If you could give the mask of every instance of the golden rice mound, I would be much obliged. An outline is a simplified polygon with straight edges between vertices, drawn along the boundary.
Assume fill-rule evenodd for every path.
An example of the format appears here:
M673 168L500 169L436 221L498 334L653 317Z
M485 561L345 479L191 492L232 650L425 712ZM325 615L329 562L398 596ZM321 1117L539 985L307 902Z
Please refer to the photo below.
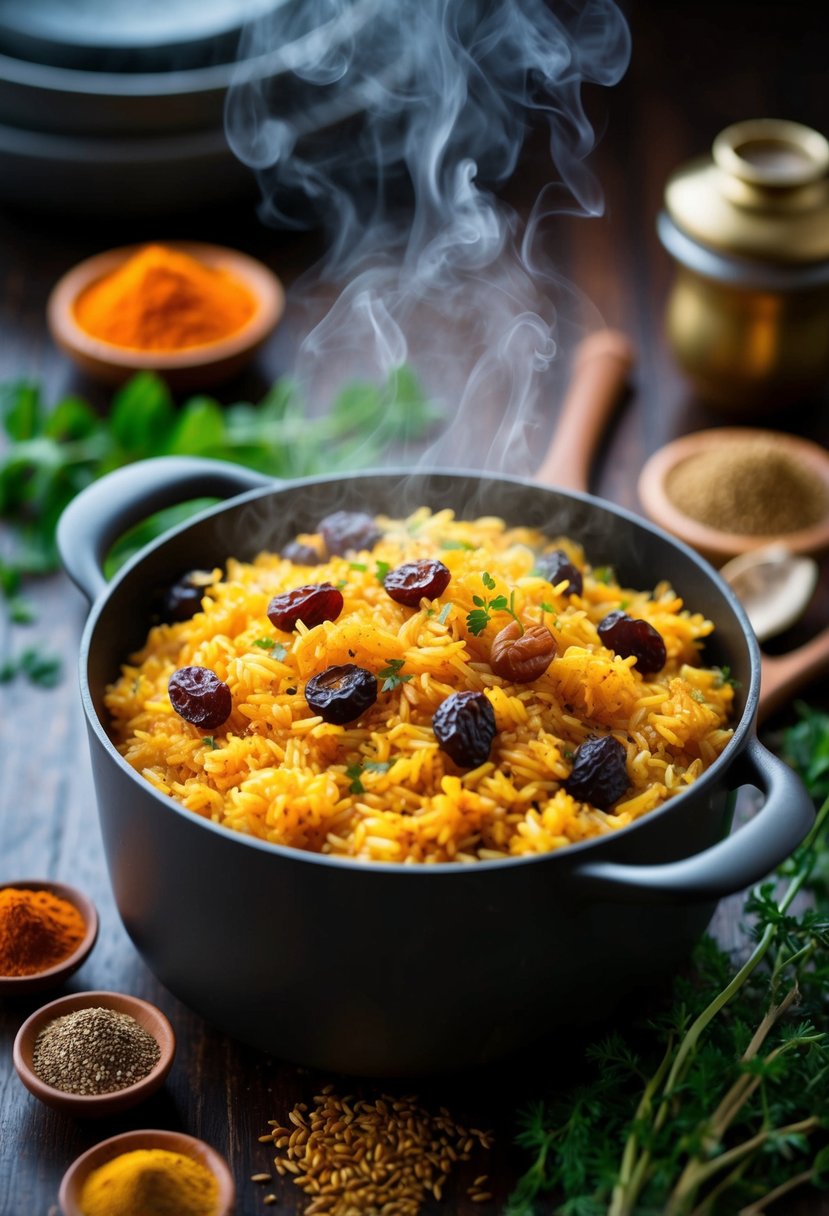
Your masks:
M318 566L298 565L269 552L246 564L231 558L206 587L200 612L182 623L157 625L106 695L113 739L124 757L152 786L201 817L268 842L337 856L387 862L468 862L545 852L623 827L687 787L715 760L728 742L733 690L719 669L700 666L701 647L714 625L688 609L665 582L648 592L619 587L611 569L592 569L578 545L489 517L465 523L448 511L421 510L403 522L377 517L384 534L371 552L332 557ZM546 672L530 683L511 683L494 674L488 662L493 638L513 618L497 610L479 636L466 623L477 597L486 601L504 595L525 625L543 622L554 636L557 652ZM473 769L460 769L439 746L432 728L432 715L448 695L463 690L482 692L492 704L497 730L488 761ZM565 789L575 750L589 736L612 734L625 748L629 790L606 811L575 799ZM333 664L354 663L378 675L378 700L355 721L344 726L329 724L310 710L303 693L307 680ZM192 665L209 668L230 687L233 709L227 721L208 738L173 711L167 685L175 669ZM659 673L642 676L633 657L621 658L601 644L596 627L611 610L619 609L654 626L666 644L667 662ZM341 588L345 604L338 619L284 633L265 614L274 594L322 581ZM413 609L394 602L381 584L384 571L418 558L439 558L452 576L444 594ZM574 596L534 572L538 553L562 547L583 573L583 594Z

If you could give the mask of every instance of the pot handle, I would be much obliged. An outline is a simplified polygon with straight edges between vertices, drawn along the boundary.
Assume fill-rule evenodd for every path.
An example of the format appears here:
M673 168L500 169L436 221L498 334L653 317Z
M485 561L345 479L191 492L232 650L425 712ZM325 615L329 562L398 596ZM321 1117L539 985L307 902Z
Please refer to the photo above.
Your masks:
M640 865L599 861L575 867L572 877L587 894L620 901L674 900L678 902L719 898L743 890L764 878L786 858L805 836L815 819L814 805L797 773L752 737L740 759L736 772L738 783L756 785L764 795L763 805L746 824L715 845L691 857L656 865Z
M132 526L163 508L200 497L231 498L243 492L277 484L272 478L231 462L195 457L162 456L139 461L113 471L83 489L66 507L58 522L57 543L62 563L68 575L90 602L106 589L107 583L103 571L105 559L113 543Z

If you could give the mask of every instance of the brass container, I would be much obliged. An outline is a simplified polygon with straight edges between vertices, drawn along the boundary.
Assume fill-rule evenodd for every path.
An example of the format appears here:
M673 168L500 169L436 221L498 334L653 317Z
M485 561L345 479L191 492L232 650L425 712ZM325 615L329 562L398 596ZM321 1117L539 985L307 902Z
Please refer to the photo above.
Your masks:
M676 274L667 305L667 335L676 360L703 398L732 412L770 412L810 397L829 381L829 143L820 133L800 124L771 118L736 123L717 135L711 156L688 164L669 179L657 225L661 242L676 261Z

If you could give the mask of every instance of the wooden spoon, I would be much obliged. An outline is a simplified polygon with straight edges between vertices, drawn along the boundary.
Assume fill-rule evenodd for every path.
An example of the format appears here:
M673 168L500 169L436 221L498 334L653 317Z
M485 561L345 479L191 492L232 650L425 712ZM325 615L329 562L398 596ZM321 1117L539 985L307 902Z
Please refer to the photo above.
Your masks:
M606 426L620 399L635 358L633 346L625 335L615 330L605 329L594 332L582 341L575 353L570 381L560 412L556 428L546 454L535 475L536 480L559 488L584 492L588 490L591 463Z
M587 492L591 462L605 429L619 401L634 361L634 349L628 338L618 331L608 329L594 332L581 343L574 358L571 379L548 450L535 475L535 480L561 488ZM787 702L805 683L829 669L829 630L828 626L808 642L783 656L761 655L761 685L757 714L759 723Z
M829 669L829 625L808 642L784 655L778 656L762 655L761 684L757 713L758 721L762 721L783 705L803 686Z

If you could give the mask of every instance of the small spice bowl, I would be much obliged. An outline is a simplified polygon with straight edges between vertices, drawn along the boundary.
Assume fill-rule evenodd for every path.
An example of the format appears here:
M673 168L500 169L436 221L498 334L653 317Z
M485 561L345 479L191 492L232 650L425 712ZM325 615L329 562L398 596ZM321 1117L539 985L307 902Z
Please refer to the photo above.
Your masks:
M717 566L738 555L783 542L790 553L818 555L829 549L829 508L818 522L794 531L759 534L729 531L726 518L721 529L702 523L683 512L669 495L667 487L671 473L684 461L707 452L723 453L730 444L735 447L756 441L773 444L776 451L787 454L793 462L801 464L810 477L823 483L829 504L829 453L819 444L783 432L747 427L724 427L695 432L672 441L653 454L642 468L638 484L639 500L647 516L666 530L689 545Z
M153 1004L131 995L106 991L87 991L66 996L39 1008L20 1027L13 1044L13 1061L22 1083L36 1097L50 1107L77 1117L98 1117L111 1115L133 1107L148 1098L161 1087L171 1067L175 1052L175 1037L173 1029L165 1015ZM39 1034L56 1019L78 1011L92 1008L102 1008L129 1015L156 1040L160 1053L157 1061L146 1075L128 1087L99 1094L76 1094L59 1089L43 1081L34 1068L33 1061L35 1045Z
M4 998L26 995L55 988L65 982L84 962L92 950L98 937L99 922L97 910L92 900L80 890L68 884L43 880L27 879L1 883L0 890L9 889L46 892L73 905L80 914L85 925L84 936L73 952L53 966L30 974L16 976L0 975L0 996Z
M95 337L81 327L75 315L75 304L84 290L117 270L145 246L130 246L113 249L91 257L72 268L54 285L47 304L47 321L54 341L86 373L107 384L118 385L139 371L150 370L161 374L172 390L210 387L228 379L240 372L273 331L281 318L285 303L284 289L276 275L260 261L232 248L207 243L164 241L165 247L191 256L209 268L224 270L247 289L256 304L253 313L240 329L222 339L173 351L143 350L114 344Z
M85 1216L80 1202L84 1184L92 1171L123 1154L143 1149L159 1149L187 1156L208 1170L215 1179L218 1191L215 1216L230 1216L235 1204L235 1186L232 1174L225 1159L204 1141L182 1133L163 1130L135 1130L112 1137L95 1145L75 1160L63 1176L58 1197L62 1216Z

